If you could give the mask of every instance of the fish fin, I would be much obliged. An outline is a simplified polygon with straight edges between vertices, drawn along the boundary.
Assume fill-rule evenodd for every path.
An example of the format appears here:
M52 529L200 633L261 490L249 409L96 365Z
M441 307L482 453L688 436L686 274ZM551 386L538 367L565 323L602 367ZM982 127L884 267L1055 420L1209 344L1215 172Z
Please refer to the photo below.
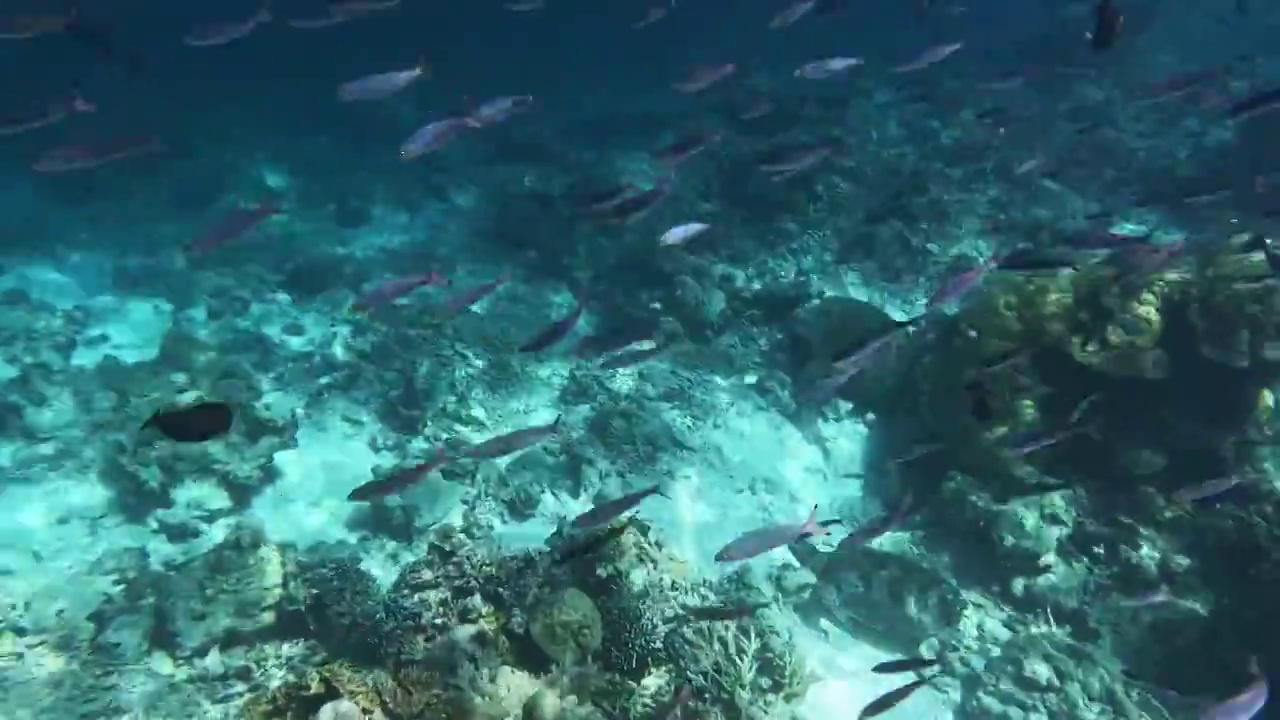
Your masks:
M812 544L798 540L787 545L788 550L799 564L807 569L820 579L823 575L825 567L830 560L833 553L824 553Z
M801 537L821 536L830 534L830 531L824 526L817 522L817 517L818 505L815 504L802 527Z

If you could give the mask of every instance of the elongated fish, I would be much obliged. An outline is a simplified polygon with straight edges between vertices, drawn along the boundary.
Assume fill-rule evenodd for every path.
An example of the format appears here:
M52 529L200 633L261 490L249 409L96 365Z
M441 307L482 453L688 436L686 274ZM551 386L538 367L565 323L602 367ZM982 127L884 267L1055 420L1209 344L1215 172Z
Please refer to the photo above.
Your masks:
M904 701L920 688L929 682L933 678L921 678L886 693L865 706L858 716L858 720L867 720L880 715L892 709Z
M547 326L534 336L519 346L518 352L525 353L535 353L543 351L560 342L576 327L584 311L584 306L580 301L571 313Z
M370 501L399 493L420 482L431 472L445 464L449 459L441 447L430 460L394 472L384 477L375 479L358 486L349 493L348 500L355 502Z
M876 664L871 669L871 673L882 674L893 674L921 670L936 665L938 661L937 658L915 657L908 657Z
M546 440L557 433L561 424L562 416L558 415L552 423L517 430L495 437L472 446L463 451L462 456L471 459L495 459L518 452Z
M653 495L659 495L667 497L662 491L660 484L655 484L649 487L606 501L599 503L576 517L570 523L570 527L576 530L582 530L594 528L606 525L625 513L636 507L644 500Z
M805 522L798 524L783 524L768 526L750 531L732 541L718 551L714 556L715 562L734 562L750 559L809 536L827 535L831 532L817 522L816 515L818 506L814 505L812 510Z

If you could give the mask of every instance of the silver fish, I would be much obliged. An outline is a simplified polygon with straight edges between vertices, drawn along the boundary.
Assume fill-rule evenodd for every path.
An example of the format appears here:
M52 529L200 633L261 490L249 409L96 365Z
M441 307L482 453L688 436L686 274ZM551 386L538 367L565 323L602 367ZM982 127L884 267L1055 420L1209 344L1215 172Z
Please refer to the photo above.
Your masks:
M660 484L655 484L649 487L624 495L614 499L601 502L574 518L568 525L575 530L586 530L606 525L625 513L635 508L644 500L653 495L668 496L663 493Z

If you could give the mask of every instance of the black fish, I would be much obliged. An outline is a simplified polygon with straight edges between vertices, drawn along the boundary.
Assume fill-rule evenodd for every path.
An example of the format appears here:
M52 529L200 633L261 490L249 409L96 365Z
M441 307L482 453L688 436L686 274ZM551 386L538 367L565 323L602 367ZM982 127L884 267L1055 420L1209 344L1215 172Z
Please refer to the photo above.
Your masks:
M689 619L696 621L733 621L753 616L757 612L773 604L768 601L730 605L697 606L683 609L685 614Z
M622 522L605 528L580 542L565 548L555 557L554 564L562 564L594 554L621 536L631 527L632 520L630 517Z
M1232 104L1225 113L1226 119L1235 120L1245 118L1274 108L1280 101L1280 88L1275 88L1248 96Z
M462 457L479 460L500 458L518 452L541 442L555 435L560 429L562 416L558 414L553 423L520 429L481 442L465 449L462 453Z
M895 707L909 697L917 690L929 682L931 678L922 678L890 691L874 700L864 708L858 716L858 720L867 720L882 714Z
M992 401L992 392L985 382L979 379L975 379L965 383L964 390L967 397L969 413L978 423L985 424L991 422L995 417L996 413Z
M879 663L871 668L871 673L882 674L892 674L916 671L936 665L938 661L936 658L910 657Z
M519 346L518 351L522 353L537 352L543 351L564 339L576 326L584 310L584 306L580 301L573 311L568 315L550 324L532 338Z
M234 419L234 412L229 404L217 401L206 401L193 405L175 409L161 410L152 415L142 426L142 430L155 429L166 438L179 442L204 442L225 434L229 431Z
M1112 0L1100 0L1094 10L1094 29L1088 35L1091 48L1096 52L1108 51L1114 46L1123 25L1124 17L1119 11Z
M996 266L996 270L1012 272L1025 272L1056 271L1070 269L1076 269L1078 265L1073 254L1062 250L1025 247L1018 247L1001 257Z
M76 42L108 62L121 64L130 74L136 75L145 70L145 61L134 49L121 47L114 39L110 30L100 22L87 20L81 16L77 8L73 8L71 17L64 28L68 36Z

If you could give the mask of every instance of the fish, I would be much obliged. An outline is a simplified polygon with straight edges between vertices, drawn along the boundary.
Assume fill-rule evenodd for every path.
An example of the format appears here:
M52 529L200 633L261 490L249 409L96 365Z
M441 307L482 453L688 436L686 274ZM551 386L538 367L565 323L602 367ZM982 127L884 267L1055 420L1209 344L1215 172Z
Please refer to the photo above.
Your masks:
M895 529L908 517L922 507L915 502L912 492L907 491L899 502L896 507L877 516L852 530L841 542L853 545L863 545Z
M826 139L789 144L767 150L757 163L758 169L771 175L770 179L776 182L813 167L823 160L831 156L841 145L836 141Z
M672 698L656 710L653 716L655 720L684 720L683 709L692 701L694 694L692 685L685 683L674 690Z
M235 414L231 404L219 401L208 400L181 407L159 410L150 416L140 430L155 430L168 439L181 443L201 443L220 437L228 433L234 421Z
M183 44L193 47L203 47L220 46L248 36L260 26L272 20L271 0L266 0L252 16L242 20L201 25L194 28L183 37Z
M858 720L867 720L885 713L903 702L914 693L929 682L933 678L921 678L883 694L864 707L858 716Z
M738 562L753 558L806 537L827 535L831 532L818 524L816 517L818 506L814 505L807 519L802 524L784 524L768 526L749 531L721 548L714 556L715 562Z
M931 295L927 302L927 309L932 310L958 304L972 292L981 282L989 272L998 266L998 259L994 258L982 262L975 267L952 275L945 279Z
M471 446L462 452L462 457L475 460L501 458L521 451L544 441L558 433L561 427L562 415L557 415L552 423L520 429L492 438Z
M994 270L1010 272L1049 272L1078 269L1079 265L1074 253L1060 249L1044 248L1022 247L1013 250L1000 257L996 262Z
M964 47L964 42L953 42L933 46L925 50L912 60L904 64L893 67L891 71L895 73L903 73L921 70L944 60Z
M449 461L444 448L439 448L430 460L394 472L384 477L375 479L358 486L348 494L347 499L354 502L370 501L399 493L420 482L429 474Z
M579 211L589 214L596 214L606 212L635 193L639 191L636 186L628 182L623 182L602 189L583 193L573 201Z
M658 240L659 246L665 246L683 245L702 234L711 229L711 225L700 222L688 222L671 227L660 236Z
M671 499L663 492L661 484L655 484L649 487L630 493L626 494L614 499L598 503L590 509L578 515L569 523L569 527L575 530L583 530L592 529L609 524L625 513L633 509L650 496L657 495Z
M13 135L44 127L60 122L75 113L91 113L97 110L97 106L86 100L77 89L73 89L69 96L43 103L38 112L27 114L18 114L8 117L0 117L0 135Z
M503 5L504 9L513 12L517 12L524 13L537 11L545 8L545 0L520 0L516 2L510 2Z
M1085 36L1094 52L1103 52L1113 48L1123 27L1124 17L1116 6L1114 0L1099 0L1094 10L1094 22L1093 29Z
M0 19L0 40L24 40L52 33L63 32L76 16L74 9L69 12L55 14L25 15L11 16Z
M187 254L194 256L203 255L227 244L244 235L265 220L283 211L278 200L271 199L251 207L237 209L222 219L203 235L190 243L187 247Z
M517 351L521 353L534 353L541 352L565 339L577 325L584 311L584 305L580 300L573 310L564 317L554 321L518 347Z
M751 617L760 610L770 607L773 603L769 601L758 601L760 602L723 605L696 606L684 608L681 613L690 620L701 622L733 621Z
M108 27L98 20L90 21L77 12L73 11L63 30L69 38L107 62L119 64L130 73L136 75L145 69L147 64L144 57L134 49L120 45Z
M737 69L736 65L731 62L718 65L701 66L694 69L688 78L682 81L674 83L672 87L680 93L689 94L695 94L703 91L727 78L735 73Z
M313 30L322 29L345 23L355 18L355 16L341 14L330 11L328 14L310 17L285 19L285 24L292 28L302 30Z
M439 315L443 319L452 319L462 312L470 308L496 291L510 279L510 274L506 273L498 278L461 291L445 300Z
M605 547L624 534L632 525L632 519L628 518L621 522L607 527L575 544L569 546L558 552L553 564L562 564L591 555Z
M535 99L530 95L513 95L499 97L488 100L478 106L466 116L465 120L472 128L480 128L495 125L505 121L511 117L532 107Z
M439 273L433 272L429 274L400 277L389 280L360 295L350 308L350 312L361 313L368 312L374 307L395 301L419 288L434 285L447 285L448 283Z
M1266 677L1258 671L1256 660L1251 663L1256 678L1236 695L1206 708L1199 716L1200 720L1251 720L1257 717L1267 703L1269 696L1269 687Z
M421 127L402 143L400 147L400 155L402 160L408 161L440 149L465 132L475 127L467 118L457 117L453 117L429 123Z
M76 144L59 146L43 153L31 167L35 172L53 174L92 169L111 162L165 151L168 147L161 139L155 136L117 138L88 144Z
M632 24L632 29L638 30L649 26L665 18L669 11L667 7L660 5L654 5L647 10L645 16L638 21Z
M653 157L656 161L669 166L675 166L694 156L721 139L721 134L696 133L678 139L665 146L653 152Z
M816 384L811 393L813 401L824 402L829 399L847 382L882 356L897 347L899 342L906 338L910 331L926 315L920 315L904 321L895 321L884 334L835 353L830 373Z
M1052 434L1047 434L1041 431L1035 431L1024 433L1017 433L1003 441L1006 450L1012 457L1023 457L1037 451L1056 445L1062 441L1081 433L1086 433L1097 437L1097 428L1094 424L1076 427L1071 427Z
M793 73L795 77L815 80L826 79L846 72L865 63L862 58L854 57L832 57L806 63L798 68Z
M768 29L780 29L790 26L814 10L817 5L817 0L798 0L777 13L771 19L768 24Z
M1189 504L1218 496L1248 481L1255 479L1258 476L1247 474L1233 473L1176 490L1171 497L1174 501L1183 504Z
M411 68L367 75L338 86L337 96L340 102L371 101L386 99L400 92L416 81L430 76L424 58Z
M600 215L605 219L615 223L629 224L637 221L645 216L664 199L670 194L674 183L674 173L661 179L647 190L637 191L618 200L611 205Z
M1275 109L1280 103L1280 86L1248 96L1231 104L1224 113L1225 118L1233 121L1248 118Z
M621 350L601 360L598 367L603 370L617 370L635 366L651 359L665 351L668 347L654 343Z
M878 663L871 668L871 672L877 674L893 674L916 671L931 667L938 663L938 658L916 657L909 657Z

